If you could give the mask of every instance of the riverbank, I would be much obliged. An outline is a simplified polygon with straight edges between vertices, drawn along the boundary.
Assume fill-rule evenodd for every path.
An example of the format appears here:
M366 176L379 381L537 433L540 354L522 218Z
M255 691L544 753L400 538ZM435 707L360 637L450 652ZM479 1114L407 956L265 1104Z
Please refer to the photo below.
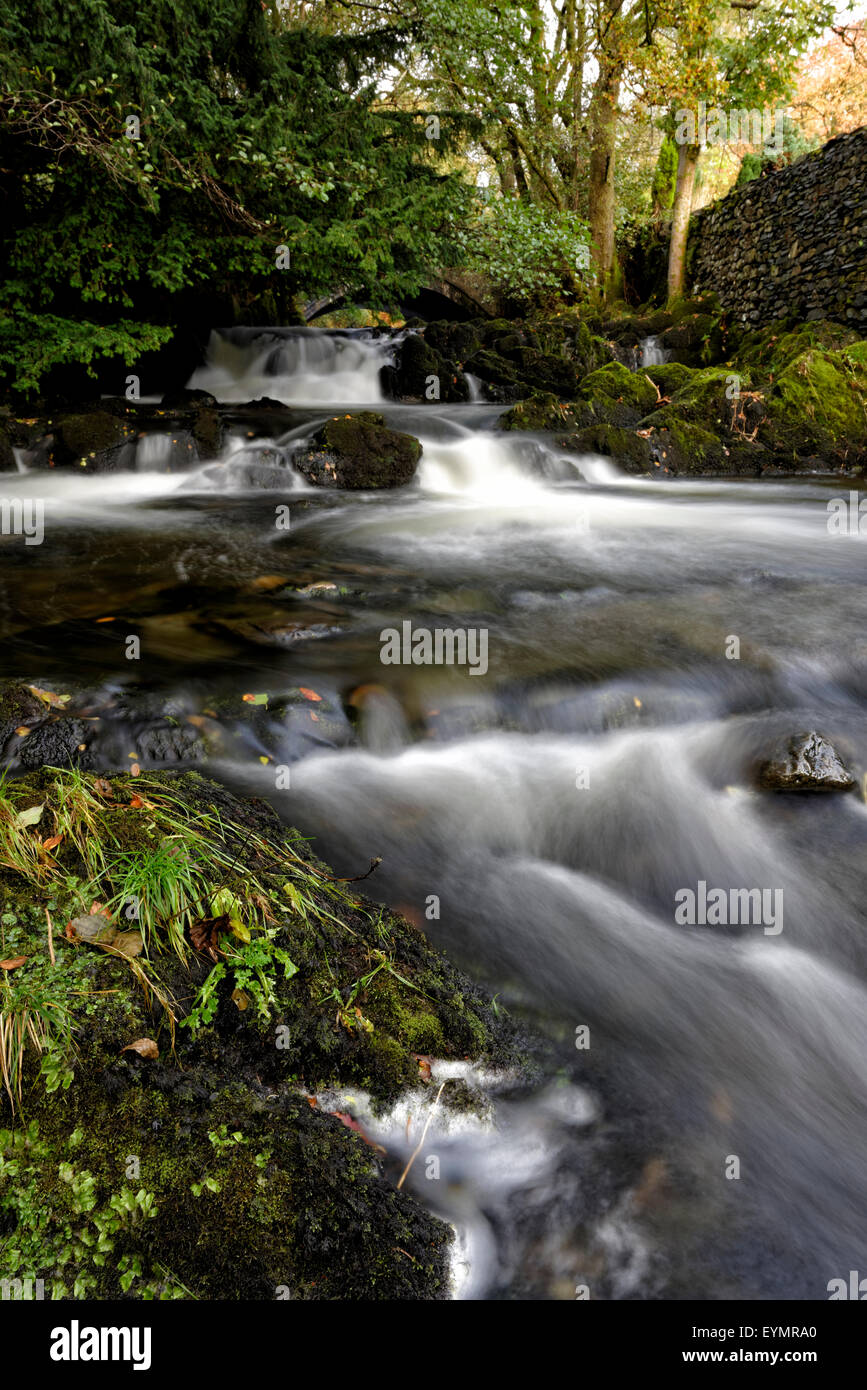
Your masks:
M484 1114L490 1102L457 1074L439 1084L431 1067L451 1059L518 1076L528 1068L517 1029L502 1009L430 947L421 931L332 874L264 802L244 800L193 773L94 776L45 769L3 787L0 810L4 1126L0 1132L0 1221L4 1230L0 1276L42 1278L54 1297L120 1297L414 1299L450 1296L452 1231L399 1186L406 1152L377 1145L350 1111L329 1112L325 1094L356 1087L382 1109L412 1094L417 1116L402 1138L414 1148L433 1109Z

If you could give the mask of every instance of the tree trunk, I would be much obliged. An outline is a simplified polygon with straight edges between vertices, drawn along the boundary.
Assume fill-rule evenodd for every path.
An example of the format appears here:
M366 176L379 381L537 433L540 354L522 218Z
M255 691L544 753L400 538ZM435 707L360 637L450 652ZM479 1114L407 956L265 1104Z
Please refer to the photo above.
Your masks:
M679 151L676 189L673 209L668 268L668 294L670 298L684 292L686 245L695 180L700 152L700 146L683 144Z
M602 62L595 85L588 114L590 143L589 192L589 222L592 241L592 261L598 275L600 287L604 289L614 263L614 185L615 145L622 66L618 63L611 66Z

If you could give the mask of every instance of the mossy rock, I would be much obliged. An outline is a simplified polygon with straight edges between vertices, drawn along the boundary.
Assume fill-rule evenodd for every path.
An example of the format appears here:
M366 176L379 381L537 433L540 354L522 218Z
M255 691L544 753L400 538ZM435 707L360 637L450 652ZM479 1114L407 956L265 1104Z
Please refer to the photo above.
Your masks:
M523 430L534 431L546 431L568 429L578 429L596 422L596 415L588 402L564 403L551 393L536 393L515 404L500 417L497 424L498 429L509 431Z
M571 453L586 454L597 454L611 457L629 474L644 474L652 470L652 457L647 438L641 438L633 431L602 424L596 424L585 428L574 434L560 438L556 442Z
M194 773L112 777L110 784L46 770L6 786L4 826L23 808L41 806L39 833L46 836L74 809L49 865L34 876L0 869L0 906L6 955L27 958L9 979L22 1000L48 999L69 1018L69 1039L60 1027L41 1064L33 1048L24 1053L20 1104L0 1096L0 1278L26 1271L61 1297L396 1300L447 1297L449 1229L393 1184L399 1167L340 1119L319 1109L310 1097L327 1085L361 1085L383 1104L422 1081L415 1053L476 1058L507 1066L518 1060L515 1031L501 1010L427 942L419 929L336 879L264 802L242 799ZM125 856L153 853L173 825L172 843L191 853L202 834L211 848L198 862L248 925L249 949L223 923L212 956L189 949L186 964L166 947L166 920L149 932L149 954L129 962L66 936L63 926L97 897L109 903ZM107 868L97 884L82 855L99 843ZM282 954L262 957L267 989L256 985L252 962L268 943ZM140 1038L156 1042L158 1057L123 1049ZM46 908L53 932L54 960L48 950ZM215 1007L202 1011L209 991Z
M136 430L129 424L103 408L91 411L62 416L53 423L51 436L36 444L28 460L34 466L77 466L92 472L107 472L132 467Z
M684 419L674 406L668 406L654 413L645 423L652 431L647 440L653 464L662 472L676 476L726 473L728 469L728 455L725 447L718 435Z
M661 396L671 397L690 382L693 370L682 364L674 362L667 363L643 368L643 372L658 388Z
M769 436L776 452L795 455L820 455L831 462L861 464L867 454L867 361L862 353L849 348L839 351L811 348L791 359L775 380L766 402L768 420L764 436Z
M619 362L611 362L584 377L581 387L581 397L590 402L598 419L602 422L624 427L635 423L651 409L659 398L655 387L642 371L631 372Z
M382 415L374 412L361 413L331 418L317 431L308 447L297 452L292 459L293 465L315 484L324 487L354 489L371 489L402 486L413 478L422 450L420 442L412 435L388 429Z
M849 348L858 342L858 335L849 328L829 320L818 320L806 323L799 323L789 318L773 322L762 329L745 332L735 341L734 363L747 367L761 368L766 376L775 378L798 357L809 350L818 349L834 352Z

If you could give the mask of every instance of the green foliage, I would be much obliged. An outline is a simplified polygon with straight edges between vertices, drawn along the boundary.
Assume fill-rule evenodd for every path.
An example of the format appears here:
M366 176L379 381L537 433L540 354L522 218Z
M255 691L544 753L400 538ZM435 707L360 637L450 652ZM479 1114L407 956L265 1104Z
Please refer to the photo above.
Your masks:
M146 1260L139 1248L144 1227L158 1214L153 1194L142 1187L135 1191L125 1185L110 1193L103 1189L92 1172L66 1160L57 1163L35 1120L23 1131L0 1130L0 1209L11 1232L0 1244L0 1278L45 1279L50 1285L50 1299L91 1297L97 1284L97 1271L114 1268L118 1273L116 1296L131 1289L142 1299L184 1298L188 1291ZM84 1135L77 1129L70 1135L67 1148L74 1154ZM63 1276L67 1266L74 1271L72 1287L68 1287ZM51 1192L51 1202L46 1202L46 1188Z
M539 306L565 291L574 295L580 291L582 276L589 280L589 229L586 221L575 214L512 198L499 198L481 204L463 232L462 261L469 269L486 272L509 294Z
M651 192L653 211L658 215L672 208L674 202L678 162L678 148L671 136L666 135L660 148L657 163L652 182Z
M394 29L349 37L284 26L275 9L244 0L157 0L143 7L133 0L58 0L51 6L0 0L0 25L9 39L0 56L0 184L6 212L0 242L4 274L0 284L0 376L22 393L34 389L54 367L77 364L91 372L102 357L127 364L166 341L175 325L203 309L231 318L267 295L277 314L291 318L298 290L314 294L338 286L385 304L418 287L428 265L451 260L447 226L464 201L460 182L437 163L458 133L454 125L432 149L421 115L379 105L376 80L407 39Z

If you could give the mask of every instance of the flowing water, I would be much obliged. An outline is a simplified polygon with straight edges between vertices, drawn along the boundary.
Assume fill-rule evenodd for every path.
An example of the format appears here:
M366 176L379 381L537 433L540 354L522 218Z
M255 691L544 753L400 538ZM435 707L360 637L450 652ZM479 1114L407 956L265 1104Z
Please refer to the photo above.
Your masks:
M45 543L35 547L2 537L3 674L123 692L133 683L166 700L178 719L241 693L315 689L334 716L254 726L211 764L216 775L267 798L343 874L383 857L369 892L398 905L516 1012L549 1033L553 1059L530 1092L502 1076L485 1079L496 1123L433 1126L440 1181L414 1168L412 1190L459 1229L458 1278L463 1297L572 1298L581 1283L597 1298L827 1298L827 1281L867 1267L867 812L862 795L790 798L756 791L754 768L783 735L819 728L860 773L867 765L867 621L861 537L830 534L827 500L848 494L837 480L659 482L626 478L611 461L556 455L541 438L496 433L497 406L399 406L381 401L377 379L389 342L279 330L222 337L192 382L234 402L265 395L299 406L285 438L233 438L219 463L166 473L167 436L140 442L134 472L97 477L32 472L6 478L6 495L46 499ZM291 471L291 448L333 409L364 402L421 439L425 450L415 483L392 493L323 493ZM710 888L775 890L785 910L755 926L679 925L675 896L703 882ZM382 663L383 631L462 629L486 635L486 660L473 666ZM124 661L125 634L142 636L142 662ZM275 790L275 763L291 764L291 790ZM274 523L288 504L290 528Z

